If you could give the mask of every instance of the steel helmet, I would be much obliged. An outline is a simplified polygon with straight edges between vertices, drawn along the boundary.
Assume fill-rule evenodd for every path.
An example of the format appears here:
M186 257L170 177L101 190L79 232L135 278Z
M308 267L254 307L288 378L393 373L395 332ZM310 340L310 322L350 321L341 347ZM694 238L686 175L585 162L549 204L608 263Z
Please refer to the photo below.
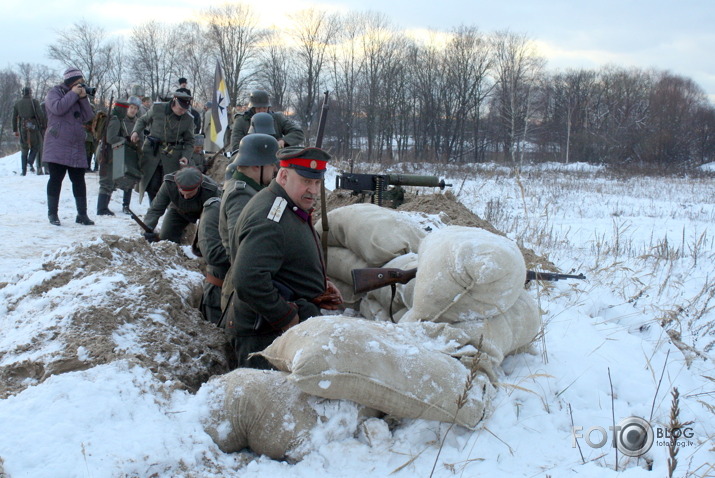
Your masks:
M268 92L261 90L255 90L250 93L249 99L249 108L256 107L271 107L269 96Z
M260 133L274 136L276 135L275 124L273 116L269 113L262 112L254 114L251 118L251 122L250 126L248 130L248 134Z
M238 157L235 163L239 166L263 166L273 164L277 162L276 153L278 150L278 142L274 137L266 134L254 133L243 137L240 142L238 152Z

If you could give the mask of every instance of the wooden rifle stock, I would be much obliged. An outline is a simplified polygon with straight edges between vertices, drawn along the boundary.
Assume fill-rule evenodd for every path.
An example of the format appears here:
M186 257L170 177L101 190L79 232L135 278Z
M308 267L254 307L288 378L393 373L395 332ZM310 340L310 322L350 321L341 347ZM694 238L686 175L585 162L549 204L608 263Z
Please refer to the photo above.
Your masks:
M388 285L405 284L416 277L417 269L403 270L395 268L363 268L361 269L354 269L351 271L352 275L354 292L359 293L371 291Z
M154 230L152 229L143 222L132 210L127 207L127 209L129 212L130 216L145 232L150 233L154 233ZM158 242L158 238L153 239L146 238L150 242Z
M362 269L352 269L353 287L355 293L361 293L366 292L390 285L401 284L405 284L416 277L417 269L403 270L395 268L362 268ZM554 281L569 279L575 279L584 280L587 278L581 273L575 275L534 271L528 270L526 276L526 283L531 280Z

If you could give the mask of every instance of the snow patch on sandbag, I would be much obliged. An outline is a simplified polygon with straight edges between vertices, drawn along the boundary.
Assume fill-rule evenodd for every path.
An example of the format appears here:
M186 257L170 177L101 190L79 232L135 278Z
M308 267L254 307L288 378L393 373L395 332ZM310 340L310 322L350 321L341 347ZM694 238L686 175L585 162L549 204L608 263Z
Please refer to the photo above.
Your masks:
M291 373L289 378L302 392L330 399L347 399L398 417L454 422L473 429L488 412L494 390L488 378L482 373L476 373L465 404L461 408L457 408L457 400L463 394L470 372L456 357L466 354L476 354L476 350L466 345L470 339L466 334L445 324L424 323L392 324L340 316L312 318L290 329L260 354L279 369Z
M426 221L426 215L419 213L405 213L367 203L358 203L332 210L328 214L329 225L328 240L328 245L346 248L352 251L365 261L368 267L378 267L401 255L411 252L417 252L421 241L427 233L424 225L419 224ZM320 222L314 228L322 234Z
M354 437L357 433L359 424L365 416L375 416L374 412L347 400L325 400L305 394L293 383L287 379L288 374L277 371L246 369L237 369L227 374L215 377L202 387L197 395L209 405L210 411L204 419L204 428L221 450L227 453L237 452L247 447L254 452L275 459L299 460L312 451L325 444Z
M526 268L522 254L514 242L506 238L481 229L457 226L449 226L431 233L423 240L418 253L418 272L415 280L413 306L402 319L408 321L460 322L477 318L489 318L507 310L516 302L522 290L526 275Z

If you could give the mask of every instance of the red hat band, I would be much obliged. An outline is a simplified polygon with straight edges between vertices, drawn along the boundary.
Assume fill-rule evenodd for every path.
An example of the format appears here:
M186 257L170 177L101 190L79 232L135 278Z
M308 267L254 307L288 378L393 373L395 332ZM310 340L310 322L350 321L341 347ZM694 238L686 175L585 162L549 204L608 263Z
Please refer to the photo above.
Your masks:
M280 160L280 166L283 167L299 166L300 167L321 171L326 170L327 161L321 160L312 159L304 158L291 158L289 159L284 159Z

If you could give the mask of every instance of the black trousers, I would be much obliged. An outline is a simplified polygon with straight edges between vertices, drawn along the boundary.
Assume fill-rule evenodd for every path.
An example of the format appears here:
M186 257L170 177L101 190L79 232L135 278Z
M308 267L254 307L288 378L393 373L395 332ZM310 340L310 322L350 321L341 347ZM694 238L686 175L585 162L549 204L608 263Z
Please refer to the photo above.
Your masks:
M67 173L72 183L73 196L76 198L86 197L85 168L75 168L55 163L46 163L49 170L49 179L47 185L47 195L56 197L60 196L63 179Z

